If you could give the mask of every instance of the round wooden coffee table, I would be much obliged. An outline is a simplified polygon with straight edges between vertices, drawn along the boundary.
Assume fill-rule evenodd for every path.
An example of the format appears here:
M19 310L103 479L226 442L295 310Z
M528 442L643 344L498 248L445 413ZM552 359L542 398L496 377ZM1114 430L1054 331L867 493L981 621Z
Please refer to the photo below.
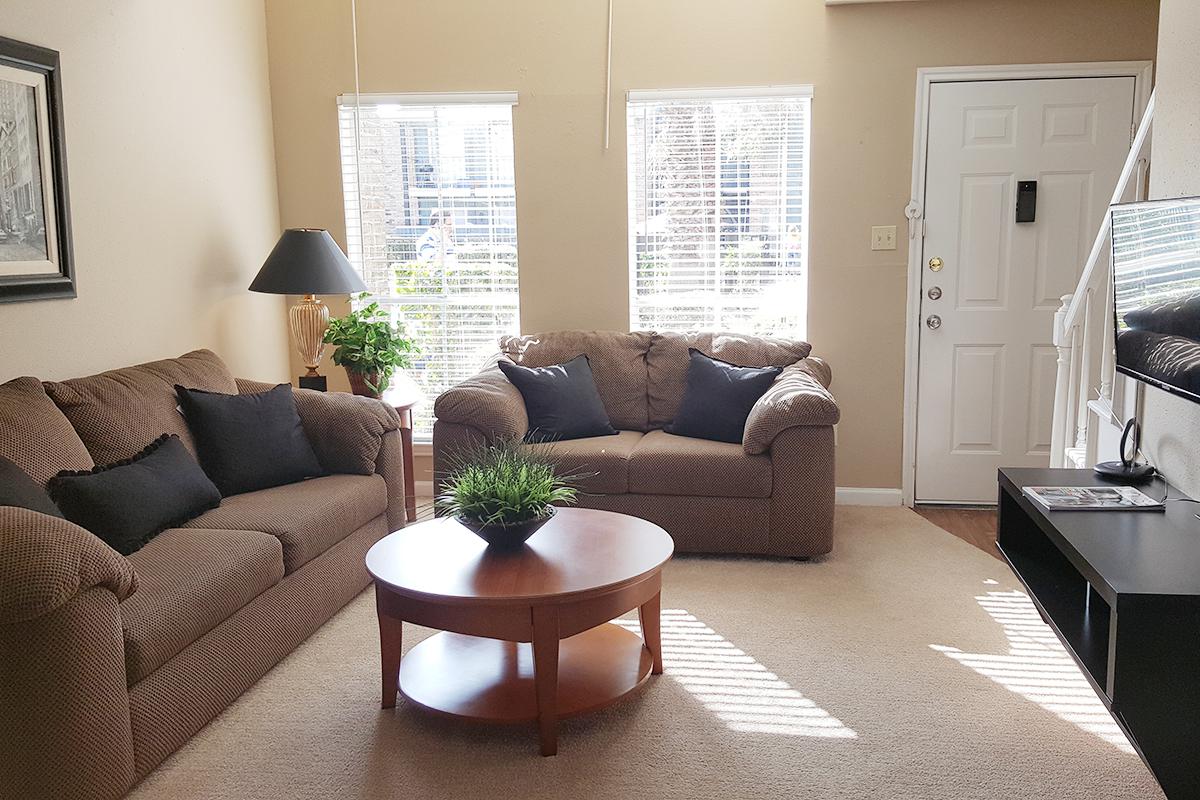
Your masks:
M659 527L639 518L597 510L562 509L519 550L496 550L451 518L440 518L406 527L374 544L365 559L375 583L381 646L383 708L394 708L398 690L414 703L432 711L479 721L513 723L537 720L542 755L556 754L558 720L609 705L641 685L651 673L661 674L660 619L661 570L673 553L673 539ZM414 646L401 661L402 624L406 621L442 631ZM610 620L636 608L639 614L644 640Z

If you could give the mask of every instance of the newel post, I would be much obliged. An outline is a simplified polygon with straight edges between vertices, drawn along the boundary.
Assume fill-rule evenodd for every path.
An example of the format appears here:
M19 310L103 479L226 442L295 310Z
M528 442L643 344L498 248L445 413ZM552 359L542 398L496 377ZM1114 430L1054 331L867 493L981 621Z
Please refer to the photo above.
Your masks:
M1051 442L1050 468L1060 468L1064 466L1068 432L1070 410L1072 403L1069 395L1072 363L1072 333L1066 329L1066 318L1067 310L1073 298L1072 293L1061 296L1061 305L1054 315L1053 343L1057 351L1057 358Z

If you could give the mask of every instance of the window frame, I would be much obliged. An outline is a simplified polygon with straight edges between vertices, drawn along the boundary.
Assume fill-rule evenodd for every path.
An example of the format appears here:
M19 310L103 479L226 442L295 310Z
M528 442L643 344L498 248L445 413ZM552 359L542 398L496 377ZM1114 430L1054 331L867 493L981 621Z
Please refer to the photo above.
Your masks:
M366 279L368 261L376 258L368 254L367 231L373 223L364 219L361 157L364 150L359 138L362 129L360 117L362 109L381 106L427 107L470 106L509 106L510 165L513 169L511 195L513 199L512 256L517 272L517 290L512 293L511 312L514 321L511 330L498 331L498 335L519 332L519 237L516 219L515 132L515 108L518 103L518 93L510 91L418 93L343 93L336 96L336 119L342 192L342 211L346 226L347 254L353 267ZM446 208L470 224L481 213L489 218L488 228L497 229L494 211L473 209L476 199L508 195L507 187L493 185L466 190L460 187L424 186L417 181L405 188L413 207L410 211L419 218L428 204L422 201L427 196L440 198L436 205ZM445 294L396 294L392 292L382 293L371 292L363 302L378 302L380 306L400 314L405 306L436 306L451 310L457 303L446 301ZM431 432L417 430L414 436L414 444L427 446L431 441ZM353 142L345 134L345 110L350 110ZM429 395L420 406L431 412L434 397ZM446 202L444 192L457 199ZM507 241L496 243L501 247L510 247ZM352 163L353 176L346 174ZM496 309L510 304L493 304ZM352 306L361 304L352 297ZM483 366L472 363L472 369ZM494 342L494 348L498 353L498 343ZM400 154L401 162L408 156Z
M629 132L636 104L657 102L686 101L696 102L746 99L780 100L795 98L805 100L804 133L800 158L801 200L799 208L800 227L799 250L804 280L802 321L799 329L773 333L801 339L807 338L808 331L810 268L810 242L811 166L814 86L810 84L784 85L658 89L631 89L626 92L626 125ZM636 192L633 155L636 142L628 135L626 146L627 222L629 226L627 239L629 295L629 328L647 327L638 309L638 240L636 226ZM718 198L716 209L718 235L724 210ZM721 177L718 153L717 190L719 196Z

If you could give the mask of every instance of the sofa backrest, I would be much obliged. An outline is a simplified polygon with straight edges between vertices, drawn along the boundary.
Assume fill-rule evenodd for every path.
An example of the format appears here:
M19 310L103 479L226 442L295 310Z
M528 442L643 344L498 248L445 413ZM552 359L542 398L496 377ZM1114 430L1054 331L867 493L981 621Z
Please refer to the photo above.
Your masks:
M41 485L45 486L50 478L63 470L89 470L95 465L87 449L69 421L46 394L40 381L32 377L20 377L0 385L0 455L12 461Z
M561 331L549 333L503 337L500 341L501 352L517 364L532 367L542 367L562 363L581 354L587 355L600 396L611 423L616 429L648 431L647 382L646 358L652 336L649 332L624 333L607 331Z
M673 420L682 399L686 381L689 348L694 348L710 356L743 366L787 366L807 358L812 346L800 341L709 331L682 333L583 331L561 331L548 333L503 337L500 342L501 352L516 363L532 367L542 367L564 362L581 354L588 356L600 395L613 426L619 429L644 431L663 427Z
M648 422L651 428L662 428L673 420L679 408L685 388L690 348L694 348L708 356L741 366L756 367L786 367L807 357L811 351L811 345L800 341L747 335L728 332L699 331L682 333L670 332L653 334L647 357Z
M174 389L176 384L195 389L232 394L238 392L234 377L219 357L207 350L196 350L178 358L152 362L59 382L44 382L45 392L67 418L97 464L108 464L132 457L164 433L177 435L191 451L195 452L194 441L184 418L177 408L178 403Z

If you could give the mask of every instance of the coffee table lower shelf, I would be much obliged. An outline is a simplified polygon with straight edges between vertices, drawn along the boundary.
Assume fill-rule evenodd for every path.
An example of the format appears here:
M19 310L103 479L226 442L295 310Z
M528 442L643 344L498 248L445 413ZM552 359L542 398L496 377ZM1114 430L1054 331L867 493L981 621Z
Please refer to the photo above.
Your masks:
M533 653L530 644L441 632L417 644L402 658L399 675L399 692L413 703L432 712L475 721L506 724L532 722L538 720ZM607 623L560 641L556 705L560 719L590 712L612 704L642 685L652 672L653 658L641 637L620 626Z

